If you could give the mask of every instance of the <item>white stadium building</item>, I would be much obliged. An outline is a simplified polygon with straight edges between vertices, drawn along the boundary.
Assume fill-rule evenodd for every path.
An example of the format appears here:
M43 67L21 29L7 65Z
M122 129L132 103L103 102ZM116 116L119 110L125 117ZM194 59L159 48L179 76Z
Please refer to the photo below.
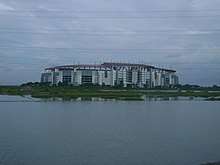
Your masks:
M41 82L43 83L50 82L57 85L59 82L64 83L71 84L75 86L86 84L95 84L111 86L118 86L129 87L127 86L147 87L151 88L156 87L168 87L173 86L178 84L178 77L175 70L159 68L153 66L142 64L120 63L105 62L105 63L98 65L89 65L85 64L58 66L47 68L44 71L41 75Z

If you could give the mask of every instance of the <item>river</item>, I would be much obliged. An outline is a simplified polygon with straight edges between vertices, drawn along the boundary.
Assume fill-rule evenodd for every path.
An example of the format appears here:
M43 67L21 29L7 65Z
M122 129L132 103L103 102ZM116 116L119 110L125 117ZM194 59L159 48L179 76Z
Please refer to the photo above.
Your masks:
M141 165L145 164L156 165L173 164L184 165L197 165L208 162L220 161L220 102L212 102L199 100L149 101L47 101L49 102L34 101L29 98L25 98L16 96L0 96L0 164L7 165L62 165L97 165L101 164L110 165Z

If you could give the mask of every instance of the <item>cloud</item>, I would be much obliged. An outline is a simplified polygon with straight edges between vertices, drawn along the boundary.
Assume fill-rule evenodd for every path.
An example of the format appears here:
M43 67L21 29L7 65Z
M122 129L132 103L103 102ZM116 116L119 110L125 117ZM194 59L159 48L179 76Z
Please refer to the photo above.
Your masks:
M208 31L200 31L192 30L191 31L187 31L184 33L190 35L194 35L207 34L212 34L212 32Z
M165 67L172 65L178 72L186 74L189 68L196 68L191 70L193 74L199 71L202 73L208 71L201 65L191 65L191 63L208 63L212 65L215 62L220 62L219 52L220 44L219 31L220 23L218 17L195 17L193 16L219 15L220 12L213 10L219 8L220 4L218 0L207 1L195 0L169 0L165 1L161 0L150 1L136 0L114 0L110 1L96 0L92 2L89 0L76 1L68 0L29 0L25 2L22 0L2 0L0 3L0 10L1 14L6 16L0 16L0 59L1 63L0 72L4 72L4 67L13 65L10 69L16 67L21 72L14 74L15 82L17 77L26 74L25 70L31 70L30 66L38 71L39 75L43 68L52 65L72 64L73 62L90 63L108 61L153 62L153 64L160 63ZM89 49L115 49L116 51L81 51L76 51L76 48ZM142 52L138 51L123 52L119 50L129 49L146 50ZM30 81L37 81L39 77L29 74ZM216 69L209 73L206 77L218 73L218 66ZM153 16L158 18L144 18L130 19L129 17L144 17ZM183 82L189 82L193 80L186 76ZM69 49L43 49L43 47L50 48L71 48ZM220 83L220 78L216 78L212 83ZM82 17L104 17L100 19L94 18L79 18ZM105 11L119 11L114 13L105 13ZM126 18L105 18L107 17L128 17ZM192 17L181 18L178 16L184 16L186 15ZM132 11L129 13L123 13L123 11ZM197 80L196 74L193 81ZM28 48L16 48L19 46ZM7 48L1 47L6 44ZM201 79L197 79L199 84ZM83 11L92 11L90 12L81 12ZM0 77L4 78L5 75Z
M3 10L15 10L13 8L2 3L0 3L0 11Z

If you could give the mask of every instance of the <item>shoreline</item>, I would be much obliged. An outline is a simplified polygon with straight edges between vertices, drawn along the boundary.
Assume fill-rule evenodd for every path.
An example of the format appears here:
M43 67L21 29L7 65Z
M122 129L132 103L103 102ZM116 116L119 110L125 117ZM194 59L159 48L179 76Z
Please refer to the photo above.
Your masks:
M220 91L200 90L183 90L169 89L165 90L145 89L118 89L98 87L70 87L38 86L0 86L0 95L4 95L23 96L29 95L33 98L40 99L61 98L65 99L90 98L113 99L118 100L139 101L143 101L147 98L153 98L158 99L156 98L166 99L170 97L189 97L190 99L201 98L206 101L220 101Z

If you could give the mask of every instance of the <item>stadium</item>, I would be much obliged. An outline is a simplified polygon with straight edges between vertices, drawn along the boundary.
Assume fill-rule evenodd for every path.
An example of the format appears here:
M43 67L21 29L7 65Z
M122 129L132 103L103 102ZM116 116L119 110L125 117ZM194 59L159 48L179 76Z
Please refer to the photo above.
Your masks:
M141 88L146 87L150 88L157 87L171 87L178 84L178 77L175 70L160 68L144 64L121 63L103 62L105 63L91 65L85 64L69 65L50 67L45 69L41 75L41 83L51 82L51 84L65 83L71 85L77 86L85 84L94 84L110 86L135 87L139 87Z

